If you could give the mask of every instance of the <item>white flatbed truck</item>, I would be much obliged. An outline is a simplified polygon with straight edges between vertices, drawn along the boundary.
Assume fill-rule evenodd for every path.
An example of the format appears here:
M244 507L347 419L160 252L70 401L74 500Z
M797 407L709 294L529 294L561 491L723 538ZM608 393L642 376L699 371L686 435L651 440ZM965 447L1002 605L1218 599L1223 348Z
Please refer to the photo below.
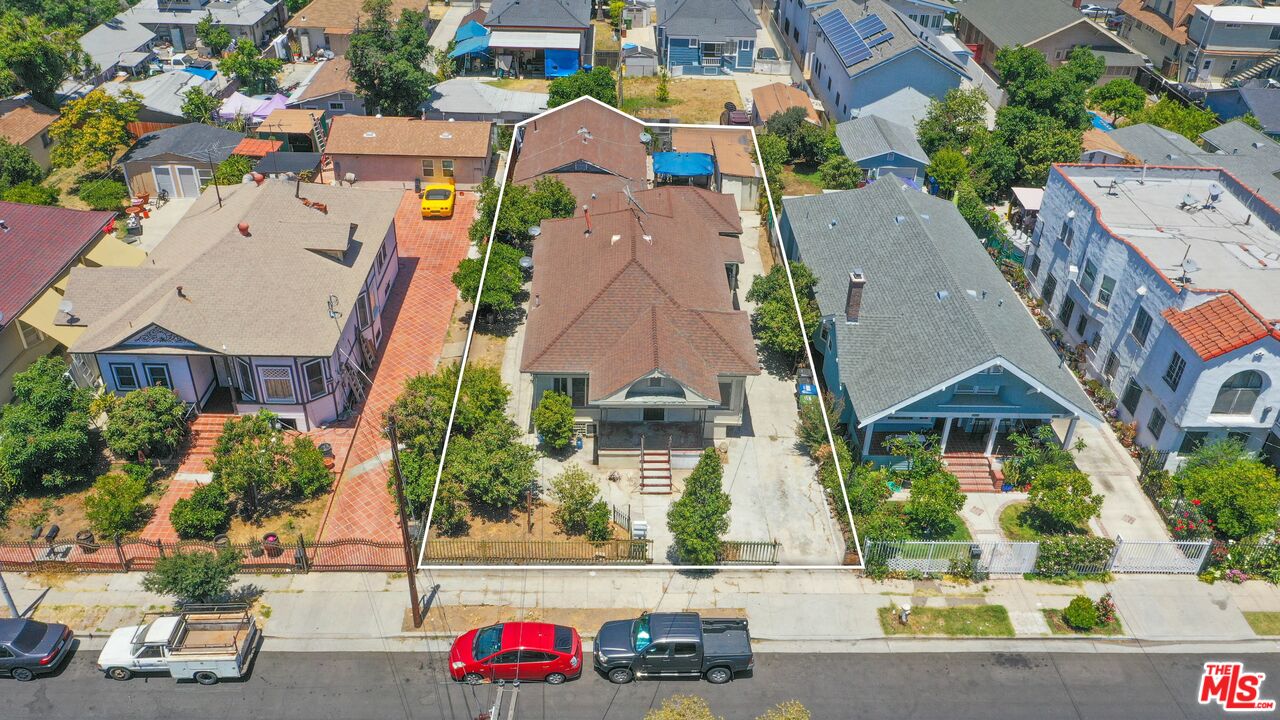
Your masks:
M122 681L130 679L137 674L166 673L179 680L192 679L203 685L212 685L225 678L239 678L246 674L255 652L260 633L256 620L244 605L210 605L206 606L187 606L182 612L169 614L158 613L148 614L152 619L142 625L120 628L112 632L98 659L98 667L110 678Z

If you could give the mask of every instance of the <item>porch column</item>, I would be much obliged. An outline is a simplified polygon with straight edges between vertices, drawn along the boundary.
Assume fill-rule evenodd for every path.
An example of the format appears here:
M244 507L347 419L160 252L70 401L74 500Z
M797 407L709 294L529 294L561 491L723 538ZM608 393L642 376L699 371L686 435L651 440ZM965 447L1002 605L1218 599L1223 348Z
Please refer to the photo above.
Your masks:
M988 434L984 455L990 457L993 453L994 446L1000 423L1001 418L992 418L992 423L991 428Z
M864 434L862 446L862 454L864 457L870 454L871 442L873 433L874 423L872 423L867 425L864 430Z
M1073 416L1069 423L1067 430L1062 443L1062 447L1065 449L1069 449L1074 437L1079 418L1078 416Z
M953 422L953 418L949 417L944 418L944 426L941 437L940 444L940 452L945 454L946 452L949 435Z

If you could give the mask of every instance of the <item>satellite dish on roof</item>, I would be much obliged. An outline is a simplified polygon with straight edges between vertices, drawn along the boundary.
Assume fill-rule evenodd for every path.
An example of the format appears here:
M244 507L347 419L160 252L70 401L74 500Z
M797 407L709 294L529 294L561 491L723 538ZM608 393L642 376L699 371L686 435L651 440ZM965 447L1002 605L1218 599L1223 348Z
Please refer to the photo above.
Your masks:
M65 299L60 302L58 306L58 310L62 313L69 316L74 308L72 301Z
M1193 259L1188 257L1183 264L1183 269L1187 272L1196 272L1201 269L1197 262Z

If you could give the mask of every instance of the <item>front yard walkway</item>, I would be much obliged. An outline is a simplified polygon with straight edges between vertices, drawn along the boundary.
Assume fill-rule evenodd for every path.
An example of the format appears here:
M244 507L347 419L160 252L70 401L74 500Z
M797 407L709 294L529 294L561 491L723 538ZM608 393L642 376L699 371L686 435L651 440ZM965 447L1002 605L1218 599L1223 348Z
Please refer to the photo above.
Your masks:
M383 436L382 415L400 393L406 379L417 374L434 371L439 360L457 296L450 277L471 246L466 232L474 217L477 196L470 192L458 194L452 219L423 221L415 194L407 191L395 218L400 259L399 274L383 312L387 338L358 421L354 443L344 465L337 489L321 530L321 540L363 539L377 541L397 541L400 537L394 506L387 489L391 445Z
M1127 540L1168 540L1169 536L1164 522L1138 484L1139 469L1137 463L1115 436L1110 427L1104 425L1096 428L1085 422L1079 422L1075 437L1086 442L1086 449L1076 455L1076 465L1092 479L1094 492L1104 495L1101 517L1090 522L1093 530L1103 537L1123 536ZM1060 436L1064 429L1065 421L1060 421L1054 425Z

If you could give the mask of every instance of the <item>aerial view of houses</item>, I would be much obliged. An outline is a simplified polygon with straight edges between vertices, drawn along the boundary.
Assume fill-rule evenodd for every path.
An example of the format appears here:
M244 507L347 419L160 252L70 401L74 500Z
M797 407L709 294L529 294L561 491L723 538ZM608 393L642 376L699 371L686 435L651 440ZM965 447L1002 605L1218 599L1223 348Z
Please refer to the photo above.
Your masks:
M805 720L850 717L1216 717L1219 711L1275 709L1280 609L1280 1L1260 0L145 0L79 3L48 0L0 6L0 676L13 717L305 717L590 718ZM679 677L647 694L609 687Z

